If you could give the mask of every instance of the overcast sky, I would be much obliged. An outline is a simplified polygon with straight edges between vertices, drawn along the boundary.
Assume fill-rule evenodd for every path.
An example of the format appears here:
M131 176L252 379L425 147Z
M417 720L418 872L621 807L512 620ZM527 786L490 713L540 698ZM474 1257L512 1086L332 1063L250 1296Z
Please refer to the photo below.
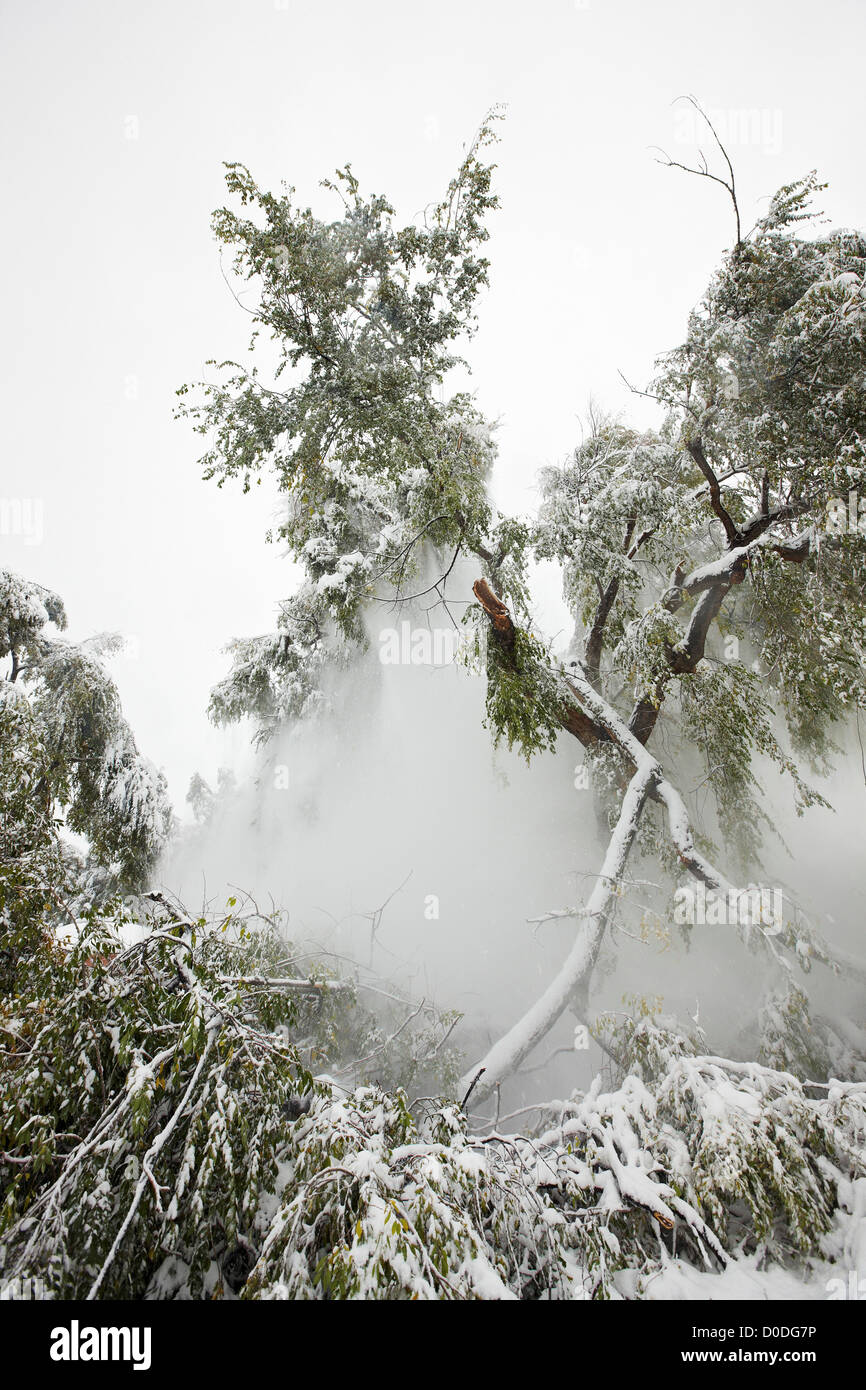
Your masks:
M58 590L67 601L73 637L116 628L132 640L114 670L140 746L165 769L178 805L195 768L209 777L240 754L239 738L209 729L204 715L210 686L227 668L219 649L232 637L267 630L292 581L289 563L263 541L275 500L265 488L253 497L200 480L198 436L172 418L176 386L202 377L205 360L241 354L250 326L225 287L208 217L222 199L222 161L242 160L265 187L286 180L323 215L330 208L317 183L348 159L367 190L386 192L406 221L441 193L488 106L507 102L495 180L503 205L492 221L492 281L472 355L481 407L502 420L497 495L511 509L532 507L534 473L572 448L589 398L651 424L652 408L630 397L617 373L645 385L656 354L675 344L733 226L721 189L659 166L652 145L687 163L694 158L693 130L677 95L692 91L717 117L735 163L745 226L751 225L776 187L816 166L830 185L823 202L833 225L866 224L863 157L865 5L859 0L725 0L537 0L532 6L496 1L207 0L36 4L4 0L0 43L5 212L0 229L4 273L0 498L31 504L29 534L2 534L2 563Z

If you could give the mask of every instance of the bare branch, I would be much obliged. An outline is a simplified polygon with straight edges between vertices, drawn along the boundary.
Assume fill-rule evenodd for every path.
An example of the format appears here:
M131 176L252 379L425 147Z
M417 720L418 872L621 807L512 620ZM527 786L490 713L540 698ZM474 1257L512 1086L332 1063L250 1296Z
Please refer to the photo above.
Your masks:
M671 159L663 149L658 152L664 157L655 161L672 168L677 168L694 175L706 178L719 184L726 189L730 196L733 206L736 224L736 241L734 254L738 256L742 242L740 210L738 204L733 166L726 150L718 134L704 109L693 95L689 94L676 99L688 101L698 113L707 126L725 161L728 171L728 180L710 172L703 151L698 151L701 167L695 168Z

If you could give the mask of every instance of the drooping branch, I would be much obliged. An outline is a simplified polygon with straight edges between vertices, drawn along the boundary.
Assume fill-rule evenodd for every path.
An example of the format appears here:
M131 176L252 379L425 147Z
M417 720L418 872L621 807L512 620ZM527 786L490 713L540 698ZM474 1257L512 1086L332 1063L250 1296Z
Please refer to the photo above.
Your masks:
M476 1080L475 1097L480 1100L491 1094L495 1087L513 1073L525 1058L547 1034L569 1005L585 995L617 894L619 885L638 827L644 804L659 774L658 766L647 757L631 780L595 886L589 900L571 951L554 979L542 995L523 1016L463 1078L458 1087L461 1093Z
M553 981L517 1023L463 1077L461 1088L472 1087L480 1100L492 1093L501 1082L514 1073L569 1006L585 1009L592 974L647 799L660 802L665 809L669 833L682 866L697 880L712 889L740 898L743 890L737 889L697 850L684 799L664 775L661 766L646 749L641 730L634 729L635 715L627 725L610 703L581 675L572 673L562 679L584 724L619 748L632 773L598 879L580 919L573 947ZM697 662L711 624L728 589L742 578L744 557L730 552L712 587L702 588L679 657L681 663ZM480 580L473 589L491 621L493 637L514 651L516 630L506 606ZM790 969L779 946L765 932L764 943L776 965L786 971ZM830 953L818 948L815 957L833 968L836 963Z
M664 776L662 768L614 710L583 677L572 676L569 683L584 704L586 716L604 727L635 770L624 796L622 806L595 886L582 915L571 951L551 984L516 1024L466 1074L460 1086L467 1086L477 1078L476 1092L480 1100L515 1071L570 1005L585 1008L593 970L647 799L661 801L666 809L669 831L681 863L697 879L712 888L739 895L738 891L697 851L683 798ZM771 954L779 961L779 952L770 945Z
M256 989L276 990L293 994L317 996L328 993L344 993L352 990L353 986L345 981L271 977L265 976L241 976L237 977L220 975L216 977L220 984L231 985L243 990Z

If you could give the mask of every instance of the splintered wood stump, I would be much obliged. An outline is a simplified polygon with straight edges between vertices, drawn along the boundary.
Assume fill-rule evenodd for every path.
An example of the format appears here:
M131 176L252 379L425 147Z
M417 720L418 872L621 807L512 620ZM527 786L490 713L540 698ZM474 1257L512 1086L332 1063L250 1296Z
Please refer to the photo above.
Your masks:
M515 627L506 605L493 593L487 581L482 578L475 581L473 591L479 603L491 622L495 637L501 648L514 666ZM570 687L575 700L564 703L560 718L563 727L586 747L610 740L608 731L583 710L577 701L576 692Z
M515 630L511 617L505 604L493 593L485 579L478 579L473 586L473 592L490 620L499 640L506 649L512 649L515 641Z

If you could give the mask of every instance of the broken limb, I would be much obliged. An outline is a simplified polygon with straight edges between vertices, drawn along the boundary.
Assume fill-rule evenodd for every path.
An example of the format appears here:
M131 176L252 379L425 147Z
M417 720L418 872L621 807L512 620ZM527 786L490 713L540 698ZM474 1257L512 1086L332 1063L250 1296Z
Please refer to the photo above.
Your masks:
M502 1081L514 1073L570 1005L587 998L592 974L647 799L661 802L666 812L669 832L681 862L691 875L708 887L740 896L740 892L696 849L685 803L636 733L582 675L572 672L561 677L568 703L579 713L573 721L564 716L561 723L573 733L572 722L592 731L592 741L609 740L616 744L633 770L599 876L582 915L573 946L557 974L542 995L461 1079L461 1092L470 1087L479 1100L488 1097ZM492 625L492 637L506 653L515 650L515 627L506 607L481 579L473 588ZM778 944L764 931L759 937L776 966L787 973L791 970ZM706 590L703 598L715 597L715 590Z
M659 768L648 756L633 777L626 792L617 824L609 844L600 875L587 904L586 913L569 954L556 976L543 994L515 1025L466 1074L458 1086L463 1092L478 1075L474 1093L479 1100L489 1096L496 1086L513 1073L524 1059L546 1035L576 996L586 991L618 890L619 884L637 831L644 804L659 774Z

